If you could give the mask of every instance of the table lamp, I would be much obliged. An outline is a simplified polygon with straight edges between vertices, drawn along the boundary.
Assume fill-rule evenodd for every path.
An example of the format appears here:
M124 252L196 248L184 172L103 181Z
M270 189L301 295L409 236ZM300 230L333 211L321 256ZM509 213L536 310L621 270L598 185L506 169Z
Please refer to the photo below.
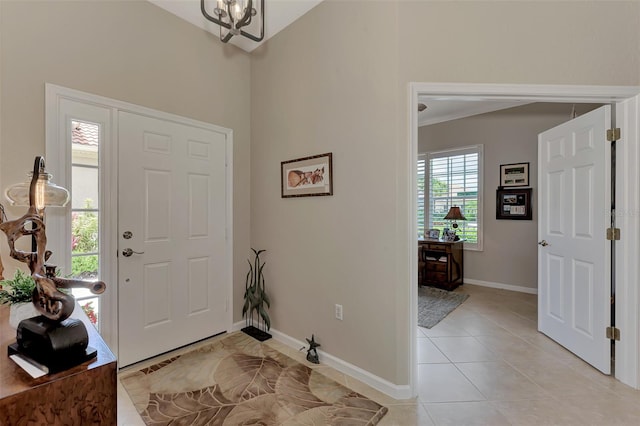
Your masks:
M455 235L458 227L457 220L466 220L466 217L462 213L458 206L452 206L449 210L447 214L443 219L452 221L451 226L453 230L455 236L455 240L459 240L459 236Z
M10 187L5 194L13 205L28 205L28 210L23 216L15 220L8 220L4 213L4 209L0 204L0 230L6 234L11 257L28 265L35 287L32 294L32 302L40 315L20 321L17 331L17 342L9 346L9 355L17 355L50 373L57 372L90 359L96 356L96 349L88 347L88 333L82 321L69 317L74 310L75 302L73 295L60 290L74 288L87 288L96 295L104 292L106 285L101 281L87 281L57 277L56 267L45 263L53 253L45 248L47 241L44 214L46 206L65 206L70 198L67 190L52 183L50 174L46 172L44 158L39 156L35 158L33 171L28 181ZM15 242L24 236L32 236L32 251L24 251L17 248ZM0 258L0 280L4 269Z

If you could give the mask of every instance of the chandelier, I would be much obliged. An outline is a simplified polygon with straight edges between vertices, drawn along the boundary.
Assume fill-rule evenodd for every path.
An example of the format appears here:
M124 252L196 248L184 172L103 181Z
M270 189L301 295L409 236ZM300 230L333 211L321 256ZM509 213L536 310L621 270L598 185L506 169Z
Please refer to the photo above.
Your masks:
M262 41L264 34L264 0L220 0L216 0L216 6L213 10L213 16L206 11L205 0L201 0L201 9L202 13L206 19L220 26L220 38L222 42L226 43L235 35L241 35L256 42ZM251 25L253 17L259 14L260 23L260 32L259 36L254 35L242 29ZM253 6L257 6L258 1L260 5L258 10ZM223 29L226 29L226 33Z

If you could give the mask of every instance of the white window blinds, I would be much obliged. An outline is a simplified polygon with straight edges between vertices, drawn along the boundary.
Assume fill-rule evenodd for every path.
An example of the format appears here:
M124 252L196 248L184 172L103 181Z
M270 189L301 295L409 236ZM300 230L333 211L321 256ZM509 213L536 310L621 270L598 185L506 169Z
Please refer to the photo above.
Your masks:
M422 237L428 229L426 225L426 217L427 219L425 204L426 199L425 195L427 190L425 174L426 170L426 154L419 154L418 158L417 167L417 218L418 238Z
M458 206L465 217L465 221L457 221L458 226L457 235L466 240L465 249L482 249L482 223L481 219L482 209L482 145L477 145L457 149L428 153L426 157L424 174L428 177L428 199L425 203L426 216L425 229L438 229L442 232L443 228L451 228L452 222L444 219L451 206Z

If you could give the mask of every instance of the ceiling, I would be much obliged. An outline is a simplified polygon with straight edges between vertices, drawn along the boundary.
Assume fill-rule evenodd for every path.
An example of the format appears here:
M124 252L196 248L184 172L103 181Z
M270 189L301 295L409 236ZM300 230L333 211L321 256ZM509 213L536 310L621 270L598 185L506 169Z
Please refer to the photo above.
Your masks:
M525 101L494 101L475 98L464 99L428 97L419 97L419 102L426 104L428 109L419 113L419 126L423 126L466 117L530 103ZM255 42L240 36L233 36L229 42L249 53L253 50L313 8L324 0L265 0L265 36L262 42ZM200 10L200 0L148 0L148 1L169 12L215 35L219 35L219 26L205 19ZM212 10L215 4L215 0L206 0L207 10Z
M452 120L490 112L519 106L531 103L531 101L506 101L486 100L478 98L464 98L460 97L456 98L450 97L445 98L420 96L418 99L420 103L427 105L427 109L418 113L418 126L424 126Z
M250 52L303 15L323 0L265 0L265 36L262 42L258 43L241 36L235 36L228 42L248 52ZM219 26L207 20L201 13L200 0L147 0L150 2L187 21L215 35L219 35ZM206 0L207 11L211 14L215 4L215 0Z

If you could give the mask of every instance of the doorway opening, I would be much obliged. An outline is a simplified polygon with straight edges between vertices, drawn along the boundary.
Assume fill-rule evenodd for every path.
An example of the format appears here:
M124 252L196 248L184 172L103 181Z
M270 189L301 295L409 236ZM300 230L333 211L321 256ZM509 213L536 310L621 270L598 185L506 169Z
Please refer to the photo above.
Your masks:
M456 100L471 102L475 101L514 102L593 103L606 104L615 102L619 117L624 117L618 124L627 135L619 148L617 177L626 176L623 187L618 191L622 204L629 206L637 198L633 191L638 187L637 180L628 178L637 155L638 135L637 130L638 87L538 86L516 85L483 85L411 83L410 107L410 134L411 138L410 157L412 174L410 208L414 219L411 224L410 245L409 250L412 275L410 293L411 302L409 323L411 327L409 362L411 367L410 376L410 386L415 396L416 389L417 362L416 358L417 278L417 246L416 242L417 228L417 202L414 196L417 192L415 179L418 150L418 105L426 100L431 102ZM634 388L638 386L638 356L634 338L637 325L627 319L629 314L637 315L639 302L637 291L630 285L638 275L630 258L630 254L638 254L633 244L620 244L615 267L619 274L617 293L623 292L634 299L617 308L618 323L624 322L631 341L619 344L618 353L618 370L615 377ZM638 220L629 215L619 218L620 227L624 226L630 235L638 235ZM487 194L488 201L492 195Z

